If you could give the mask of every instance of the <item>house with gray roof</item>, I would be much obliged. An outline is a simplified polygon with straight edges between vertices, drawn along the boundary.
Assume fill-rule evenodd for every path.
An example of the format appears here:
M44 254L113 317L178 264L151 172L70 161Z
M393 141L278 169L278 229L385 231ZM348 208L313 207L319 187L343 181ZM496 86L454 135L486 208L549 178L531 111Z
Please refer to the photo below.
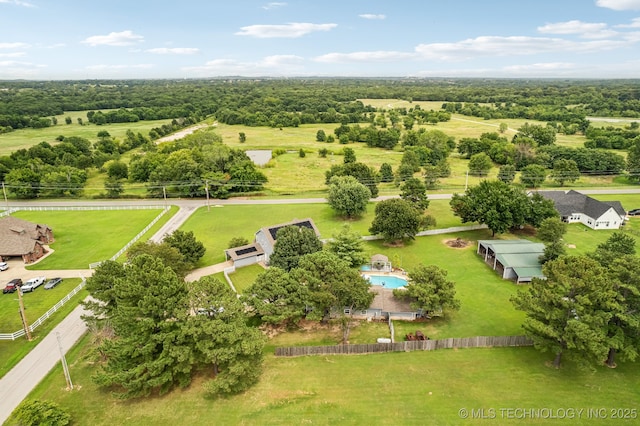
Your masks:
M0 220L0 257L2 260L13 257L21 257L25 263L32 263L44 255L47 251L45 245L54 241L52 229L46 225L33 223L11 216L6 216Z
M626 211L619 201L600 201L573 190L567 191L539 191L537 192L545 198L553 201L556 209L559 213L562 220L568 223L581 223L595 230L606 229L619 229L624 223L626 216Z
M516 240L478 240L477 254L484 258L485 263L491 267L504 279L514 280L517 284L525 282L531 282L534 277L540 278L544 278L541 265L539 259L544 252L545 245L541 243L534 243L527 240L520 239Z
M310 217L305 219L297 220L262 228L255 233L254 242L250 244L225 250L225 256L227 260L232 260L236 267L246 266L252 264L263 262L268 264L270 255L273 253L276 241L276 236L279 229L288 226L295 226L308 228L313 230L317 236L321 235Z

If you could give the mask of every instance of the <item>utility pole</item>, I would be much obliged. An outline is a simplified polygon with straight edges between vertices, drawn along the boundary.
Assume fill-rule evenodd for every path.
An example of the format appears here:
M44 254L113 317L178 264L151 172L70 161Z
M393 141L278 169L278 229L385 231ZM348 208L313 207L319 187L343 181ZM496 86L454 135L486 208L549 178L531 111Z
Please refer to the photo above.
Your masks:
M69 390L73 390L73 383L72 383L67 362L61 342L60 337L60 333L56 331L56 336L61 357L61 361L67 385L67 389Z
M4 199L7 211L9 211L9 207L8 200L6 192L4 180L2 183L2 189L4 197Z
M24 304L22 298L22 293L20 288L17 288L18 297L19 303L19 311L23 325L23 326L25 333L26 338L27 337L28 341L32 340L31 332L28 325L26 317L25 312Z
M205 180L205 184L206 198L207 210L209 213L210 209L209 194L208 181L209 180Z
M466 191L468 187L468 182L469 172L467 169L466 173L465 186L465 191Z
M163 186L163 192L164 206L166 210L167 207L167 203L166 192L166 188L167 187Z

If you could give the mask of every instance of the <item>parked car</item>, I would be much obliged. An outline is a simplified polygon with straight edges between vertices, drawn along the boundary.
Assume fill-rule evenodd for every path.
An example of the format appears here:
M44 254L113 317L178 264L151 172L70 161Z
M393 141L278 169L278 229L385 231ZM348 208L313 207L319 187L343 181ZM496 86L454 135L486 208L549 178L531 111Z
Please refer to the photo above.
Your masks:
M19 278L15 278L8 282L3 290L3 294L12 293L14 293L23 283L21 279Z
M63 279L58 277L51 279L45 283L44 288L46 290L52 289L53 288L63 281Z
M640 209L635 209L628 211L627 215L628 214L630 216L636 216L640 215Z
M38 287L44 283L46 279L43 275L38 277L32 278L28 280L22 285L21 290L23 294L27 292L32 292Z
M0 262L0 271L6 271L9 267L7 263L5 262Z

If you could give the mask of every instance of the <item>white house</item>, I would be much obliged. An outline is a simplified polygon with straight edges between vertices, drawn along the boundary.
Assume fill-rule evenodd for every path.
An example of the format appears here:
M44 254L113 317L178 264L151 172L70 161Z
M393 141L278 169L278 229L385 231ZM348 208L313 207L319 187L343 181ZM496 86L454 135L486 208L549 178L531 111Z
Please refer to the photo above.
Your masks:
M569 223L581 223L595 230L606 229L619 229L623 224L627 213L619 201L600 201L573 190L568 191L538 191L539 194L548 199L552 200L563 221Z

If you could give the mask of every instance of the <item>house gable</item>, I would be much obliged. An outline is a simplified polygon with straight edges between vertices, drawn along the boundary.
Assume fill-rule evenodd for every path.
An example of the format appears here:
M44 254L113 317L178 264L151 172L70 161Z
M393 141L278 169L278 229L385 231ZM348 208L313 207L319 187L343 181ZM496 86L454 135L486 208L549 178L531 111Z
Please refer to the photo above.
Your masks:
M600 201L573 190L566 191L538 191L544 198L552 200L556 209L560 215L562 220L568 223L581 223L593 229L618 229L623 223L626 212L619 201L607 202Z

